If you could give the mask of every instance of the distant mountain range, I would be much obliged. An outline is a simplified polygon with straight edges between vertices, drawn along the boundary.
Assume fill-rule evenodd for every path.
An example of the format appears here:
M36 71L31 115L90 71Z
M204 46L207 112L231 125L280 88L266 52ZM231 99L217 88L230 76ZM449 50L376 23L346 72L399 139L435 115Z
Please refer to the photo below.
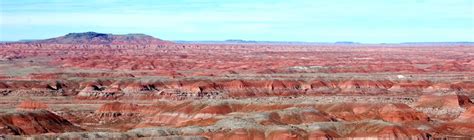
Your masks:
M85 32L83 33L70 33L63 36L48 39L40 40L22 40L14 42L2 42L5 43L14 43L18 42L23 43L30 43L53 44L84 44L107 45L162 45L178 43L179 44L257 44L280 45L343 45L352 45L367 44L363 43L349 41L329 42L312 42L278 41L259 41L251 40L231 39L223 41L186 41L182 40L172 41L167 41L159 39L149 35L143 34L125 34L121 35L111 34L92 32ZM474 42L406 42L402 43L377 43L380 44L389 44L397 45L395 44L410 45L437 45L474 45Z
M266 44L273 45L271 44L280 45L335 45L333 44L342 45L350 45L371 44L384 44L388 45L392 44L394 45L398 44L405 45L433 45L437 44L446 45L474 45L474 42L414 42L392 43L362 43L349 41L329 42L309 42L287 41L260 41L248 40L230 39L232 40L218 41L190 41L178 40L173 42L184 44Z
M273 45L271 44L286 45L307 45L326 44L361 44L357 42L344 41L338 42L308 42L288 41L261 41L247 40L233 39L229 39L231 40L219 41L187 41L181 40L175 41L173 42L184 44L266 44Z
M121 45L125 44L138 45L152 45L169 44L173 44L173 42L169 41L162 40L149 35L141 34L132 34L118 35L101 33L91 32L85 32L83 33L70 33L59 37L42 40L24 40L19 42L31 43L52 44L81 44L104 45Z

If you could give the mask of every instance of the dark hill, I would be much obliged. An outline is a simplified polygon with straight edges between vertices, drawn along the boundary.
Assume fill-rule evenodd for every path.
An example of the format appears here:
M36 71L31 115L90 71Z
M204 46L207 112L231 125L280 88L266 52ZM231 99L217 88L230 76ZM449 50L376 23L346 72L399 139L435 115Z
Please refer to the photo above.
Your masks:
M174 42L166 41L148 35L142 34L130 34L120 35L108 34L92 32L86 32L84 33L70 33L64 36L48 39L43 40L31 41L32 43L55 44L82 44L105 45L126 45L124 44L131 45L160 45L171 44Z

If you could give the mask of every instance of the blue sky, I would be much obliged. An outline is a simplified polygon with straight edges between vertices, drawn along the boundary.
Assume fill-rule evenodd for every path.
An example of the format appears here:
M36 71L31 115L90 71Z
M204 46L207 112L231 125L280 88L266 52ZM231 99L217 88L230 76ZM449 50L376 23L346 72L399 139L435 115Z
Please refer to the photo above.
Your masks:
M143 33L167 40L218 40L235 39L277 41L299 41L322 42L351 41L369 43L426 42L459 41L474 41L474 0L323 0L201 0L81 0L0 0L0 41L11 41L23 39L40 39L60 36L72 32L82 32L91 31L120 34L131 33Z

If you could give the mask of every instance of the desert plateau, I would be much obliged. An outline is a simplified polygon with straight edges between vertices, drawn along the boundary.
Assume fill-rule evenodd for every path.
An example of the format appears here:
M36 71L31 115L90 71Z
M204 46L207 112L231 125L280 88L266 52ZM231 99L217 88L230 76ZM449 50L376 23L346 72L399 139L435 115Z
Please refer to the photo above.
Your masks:
M371 44L345 43L297 44L259 43L210 43L165 41L145 34L124 34L120 35L91 32L69 34L51 39L19 42L5 42L0 44L0 139L122 139L239 140L250 139L265 140L369 139L473 139L474 133L474 45L469 43Z

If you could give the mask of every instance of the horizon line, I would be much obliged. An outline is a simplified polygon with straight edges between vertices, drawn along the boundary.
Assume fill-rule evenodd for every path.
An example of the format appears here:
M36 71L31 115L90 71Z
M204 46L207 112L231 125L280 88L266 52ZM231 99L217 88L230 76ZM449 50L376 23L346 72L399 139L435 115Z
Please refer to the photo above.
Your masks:
M158 37L144 33L110 33L91 31L87 31L83 32L71 32L58 36L51 37L47 38L35 39L30 39L8 40L1 40L0 38L0 43L5 43L26 42L43 40L60 37L64 36L68 34L77 33L94 33L114 35L126 35L141 34L151 36L160 39L177 43L184 43L182 44L191 43L207 43L211 44L218 43L229 43L246 44L250 44L271 43L302 44L306 43L311 44L426 44L430 43L437 44L447 44L451 43L466 44L474 44L474 41L417 41L412 41L390 42L372 42L372 43L360 41L350 41L346 40L336 41L306 41L284 40L269 40L237 39L233 38L221 40L214 40L210 39L196 40L174 39L169 40Z

